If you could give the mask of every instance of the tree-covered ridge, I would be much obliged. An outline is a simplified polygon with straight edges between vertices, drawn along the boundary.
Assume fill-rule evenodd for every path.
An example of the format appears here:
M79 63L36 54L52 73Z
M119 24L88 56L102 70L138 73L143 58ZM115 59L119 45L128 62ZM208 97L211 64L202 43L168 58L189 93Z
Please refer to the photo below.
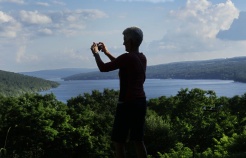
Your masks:
M246 57L238 57L236 58L218 59L212 60L200 61L180 62L150 66L147 67L146 76L149 79L171 79L169 78L176 79L213 79L232 80L242 82L246 82ZM65 80L79 80L102 79L114 79L118 78L118 71L109 72L105 73L95 72L83 73L63 78Z
M59 84L56 82L46 80L39 78L28 76L16 73L4 71L0 70L0 95L7 96L16 96L27 93L28 92L36 92L44 90L47 90L51 88L57 87Z
M240 57L236 58L220 59L201 61L185 62L180 62L155 66L152 66L148 67L148 71L147 76L149 78L160 78L164 79L168 78L179 79L213 79L232 80L244 82L246 82L246 57Z
M95 90L90 93L86 93L70 99L66 104L57 100L53 94L48 94L43 96L38 94L27 94L16 98L10 97L0 97L0 157L8 158L13 157L38 158L52 158L56 157L63 158L69 158L89 157L96 158L100 157L105 158L109 158L114 157L112 144L110 137L117 101L118 91L106 89L102 92ZM235 96L231 98L225 97L217 97L213 91L206 91L199 89L181 89L176 96L167 97L163 96L158 98L148 100L148 107L146 119L146 125L145 142L148 152L149 158L189 158L193 157L200 158L242 158L246 156L246 93L241 96ZM133 144L127 143L127 157L136 157Z

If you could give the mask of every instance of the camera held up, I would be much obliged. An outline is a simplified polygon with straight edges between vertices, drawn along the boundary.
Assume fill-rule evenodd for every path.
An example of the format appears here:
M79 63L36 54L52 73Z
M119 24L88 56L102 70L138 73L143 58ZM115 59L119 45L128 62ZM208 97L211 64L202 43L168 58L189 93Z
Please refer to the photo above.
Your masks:
M98 50L101 51L102 49L102 44L98 43L97 44Z

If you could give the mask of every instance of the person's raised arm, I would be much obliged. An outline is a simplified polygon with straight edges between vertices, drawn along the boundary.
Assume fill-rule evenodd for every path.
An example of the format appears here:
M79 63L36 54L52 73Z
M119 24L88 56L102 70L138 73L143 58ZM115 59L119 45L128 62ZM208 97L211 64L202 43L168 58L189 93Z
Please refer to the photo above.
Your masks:
M100 46L101 44L102 52L104 52L105 55L112 61L116 59L113 55L112 56L103 42L99 42Z
M101 59L99 53L98 46L94 41L91 47L92 54L94 55L96 62L98 67L101 72L105 71L104 68L104 63Z

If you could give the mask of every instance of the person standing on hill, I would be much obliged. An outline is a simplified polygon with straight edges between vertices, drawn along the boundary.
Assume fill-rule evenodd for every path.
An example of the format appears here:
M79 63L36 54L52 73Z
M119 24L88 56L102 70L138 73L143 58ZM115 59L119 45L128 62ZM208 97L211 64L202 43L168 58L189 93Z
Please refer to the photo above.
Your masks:
M146 97L144 89L144 84L146 75L146 71L147 61L146 57L143 53L139 52L139 46L141 45L143 38L143 33L141 29L137 27L130 27L123 30L124 41L123 46L124 44L126 52L116 58L112 55L110 53L103 42L97 43L93 42L91 49L98 67L101 72L106 72L115 70L119 69L120 92L113 127L112 134L111 138L114 143L117 158L125 158L125 143L127 142L128 138L132 141L134 141L136 152L139 158L147 158L147 153L145 145L143 140L144 134L145 119L147 106L146 101ZM104 63L101 59L99 53L100 49L110 60L110 62Z

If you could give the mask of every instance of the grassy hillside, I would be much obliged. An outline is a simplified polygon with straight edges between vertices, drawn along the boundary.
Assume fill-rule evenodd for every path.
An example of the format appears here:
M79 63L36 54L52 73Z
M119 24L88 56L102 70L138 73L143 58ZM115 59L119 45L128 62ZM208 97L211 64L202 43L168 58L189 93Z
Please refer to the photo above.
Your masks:
M7 96L18 96L25 93L42 91L43 90L47 90L51 88L57 87L59 85L57 82L49 81L42 79L34 77L32 77L16 73L4 71L0 70L0 95Z
M156 78L157 79L166 79L170 78L177 79L213 79L232 80L242 82L246 82L246 57L237 57L235 58L219 59L200 61L194 61L180 62L150 66L147 67L147 75L146 73L147 78L152 79ZM102 73L97 71L97 72L82 73L63 78L65 80L78 80L99 79L113 79L118 78L118 71L115 71L106 73Z

